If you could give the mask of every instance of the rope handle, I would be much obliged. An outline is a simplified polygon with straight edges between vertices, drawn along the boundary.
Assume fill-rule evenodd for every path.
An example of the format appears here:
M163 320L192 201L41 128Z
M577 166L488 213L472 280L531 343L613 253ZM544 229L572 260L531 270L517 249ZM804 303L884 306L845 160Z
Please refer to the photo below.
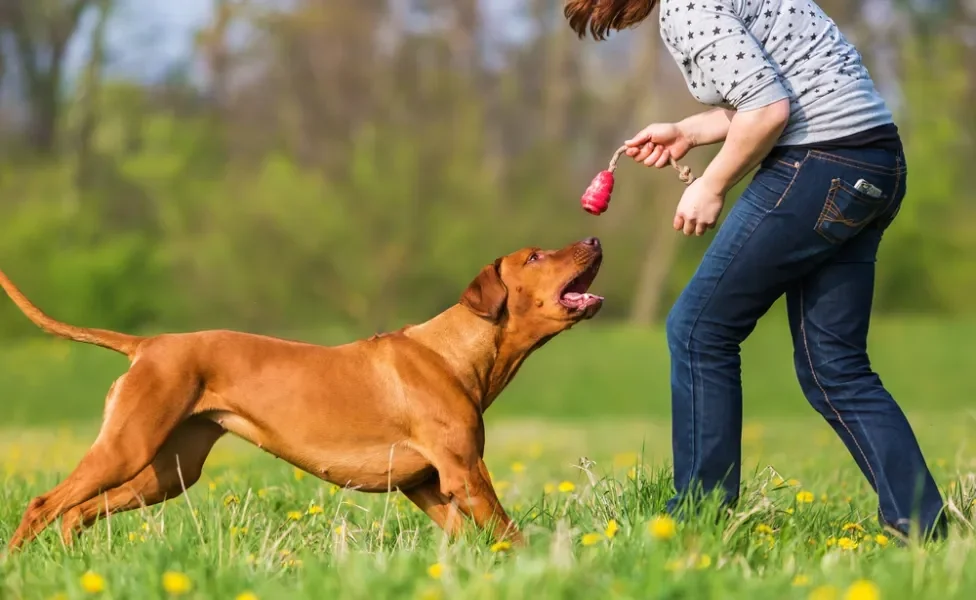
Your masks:
M677 171L680 180L687 185L689 185L696 179L689 166L678 164L673 157L669 157L671 166ZM613 173L616 168L619 157L629 148L625 145L617 149L610 161L608 169L609 172Z

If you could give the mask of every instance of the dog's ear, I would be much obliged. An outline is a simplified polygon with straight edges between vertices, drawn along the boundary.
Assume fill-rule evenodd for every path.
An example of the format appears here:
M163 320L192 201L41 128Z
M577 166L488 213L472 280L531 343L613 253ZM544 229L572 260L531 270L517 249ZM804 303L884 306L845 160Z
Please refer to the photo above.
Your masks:
M500 267L502 259L498 258L490 265L483 267L480 273L470 284L461 296L460 303L477 315L490 320L495 323L499 321L506 304L508 291L500 276Z

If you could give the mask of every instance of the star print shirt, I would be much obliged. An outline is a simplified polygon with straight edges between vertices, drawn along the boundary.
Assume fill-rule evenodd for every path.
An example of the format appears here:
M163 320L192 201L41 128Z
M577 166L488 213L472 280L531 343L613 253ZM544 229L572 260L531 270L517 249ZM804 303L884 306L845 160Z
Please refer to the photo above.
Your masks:
M660 8L660 28L665 44L681 68L692 95L704 104L729 106L740 111L754 110L786 98L791 101L791 116L777 146L811 145L841 139L892 123L892 115L874 85L856 49L844 37L834 22L812 0L662 0Z

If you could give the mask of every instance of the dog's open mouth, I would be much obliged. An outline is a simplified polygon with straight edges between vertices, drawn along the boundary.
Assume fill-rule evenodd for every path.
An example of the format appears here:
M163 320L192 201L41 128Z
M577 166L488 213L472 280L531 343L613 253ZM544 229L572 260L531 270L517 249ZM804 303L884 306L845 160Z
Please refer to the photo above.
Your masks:
M603 257L597 256L590 265L567 284L560 293L559 303L572 311L583 311L602 302L605 298L588 292L589 288L597 275Z

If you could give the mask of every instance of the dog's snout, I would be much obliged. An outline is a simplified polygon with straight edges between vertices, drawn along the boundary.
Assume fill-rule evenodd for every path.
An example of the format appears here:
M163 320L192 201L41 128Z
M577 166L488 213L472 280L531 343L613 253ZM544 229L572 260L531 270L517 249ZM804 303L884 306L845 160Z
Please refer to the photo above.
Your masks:
M584 245L591 246L598 249L601 245L600 240L596 237L589 237L581 241Z

